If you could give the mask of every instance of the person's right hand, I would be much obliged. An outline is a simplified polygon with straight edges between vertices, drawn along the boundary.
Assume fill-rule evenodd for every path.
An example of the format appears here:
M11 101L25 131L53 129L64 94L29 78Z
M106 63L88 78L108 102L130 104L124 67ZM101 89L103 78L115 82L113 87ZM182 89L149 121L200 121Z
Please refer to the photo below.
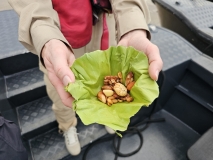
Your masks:
M63 89L69 83L76 81L74 75L70 69L70 68L75 60L75 57L71 50L61 41L56 39L52 39L45 44L42 50L41 56L42 56L47 71L48 77L50 81L55 88L60 97L63 104L68 107L72 107L72 103L73 99L71 95Z

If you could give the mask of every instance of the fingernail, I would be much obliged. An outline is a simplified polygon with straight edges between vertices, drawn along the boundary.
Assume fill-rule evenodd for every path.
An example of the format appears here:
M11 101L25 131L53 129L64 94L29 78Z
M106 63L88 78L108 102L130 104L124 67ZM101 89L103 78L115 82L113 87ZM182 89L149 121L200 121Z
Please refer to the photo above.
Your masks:
M63 81L63 83L66 87L71 81L71 80L68 76L64 76Z
M155 82L156 81L158 80L159 71L157 70L155 74L156 78Z

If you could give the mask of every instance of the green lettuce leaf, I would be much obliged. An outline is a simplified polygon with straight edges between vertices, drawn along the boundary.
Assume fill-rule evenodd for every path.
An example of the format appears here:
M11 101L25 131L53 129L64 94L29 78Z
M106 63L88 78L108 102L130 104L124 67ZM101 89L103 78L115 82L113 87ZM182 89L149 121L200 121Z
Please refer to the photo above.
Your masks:
M133 116L139 111L142 106L149 106L159 94L158 86L156 82L150 78L148 71L148 59L146 55L142 52L138 51L131 47L125 47L119 46L117 47L111 47L107 50L103 51L99 50L89 53L87 53L81 57L75 60L75 61L71 68L75 76L76 80L74 83L70 83L65 89L74 97L73 107L76 112L84 124L87 125L94 123L102 124L110 127L115 130L124 131L126 130L132 116ZM123 81L127 75L131 70L134 74L134 78L136 82L132 89L130 93L134 100L133 102L127 103L129 102L116 103L109 107L109 106L101 102L97 98L97 94L101 89L103 85L103 80L106 75L118 75L116 74L121 71L123 76Z

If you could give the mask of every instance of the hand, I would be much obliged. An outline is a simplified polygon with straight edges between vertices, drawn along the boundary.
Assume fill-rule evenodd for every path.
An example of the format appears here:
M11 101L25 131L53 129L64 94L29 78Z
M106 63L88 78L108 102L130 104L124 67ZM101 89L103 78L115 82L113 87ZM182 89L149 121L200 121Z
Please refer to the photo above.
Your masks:
M161 71L163 64L162 59L161 59L158 47L152 43L147 39L146 31L144 30L134 30L130 32L129 32L122 37L118 44L118 45L127 46L131 46L138 50L143 51L147 56L149 60L149 74L152 79L157 81L160 70Z
M64 87L69 84L68 83L76 81L74 75L70 69L70 67L73 63L75 60L74 54L72 52L62 41L56 39L52 39L46 43L42 51L41 55L44 61L45 66L47 71L48 77L50 81L55 88L59 95L61 99L63 104L68 107L72 107L73 98L72 97L69 93L64 90Z

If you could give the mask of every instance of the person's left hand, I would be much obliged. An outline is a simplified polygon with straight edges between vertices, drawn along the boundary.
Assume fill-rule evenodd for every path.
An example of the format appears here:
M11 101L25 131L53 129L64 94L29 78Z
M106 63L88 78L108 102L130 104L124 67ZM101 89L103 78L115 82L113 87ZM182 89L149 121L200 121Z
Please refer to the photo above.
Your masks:
M163 63L161 58L160 55L158 47L148 40L146 30L133 30L124 35L119 42L118 45L127 46L127 47L130 46L134 47L136 50L143 51L147 56L149 60L149 73L150 77L154 80L157 80L158 78L159 73L161 70L163 66Z

